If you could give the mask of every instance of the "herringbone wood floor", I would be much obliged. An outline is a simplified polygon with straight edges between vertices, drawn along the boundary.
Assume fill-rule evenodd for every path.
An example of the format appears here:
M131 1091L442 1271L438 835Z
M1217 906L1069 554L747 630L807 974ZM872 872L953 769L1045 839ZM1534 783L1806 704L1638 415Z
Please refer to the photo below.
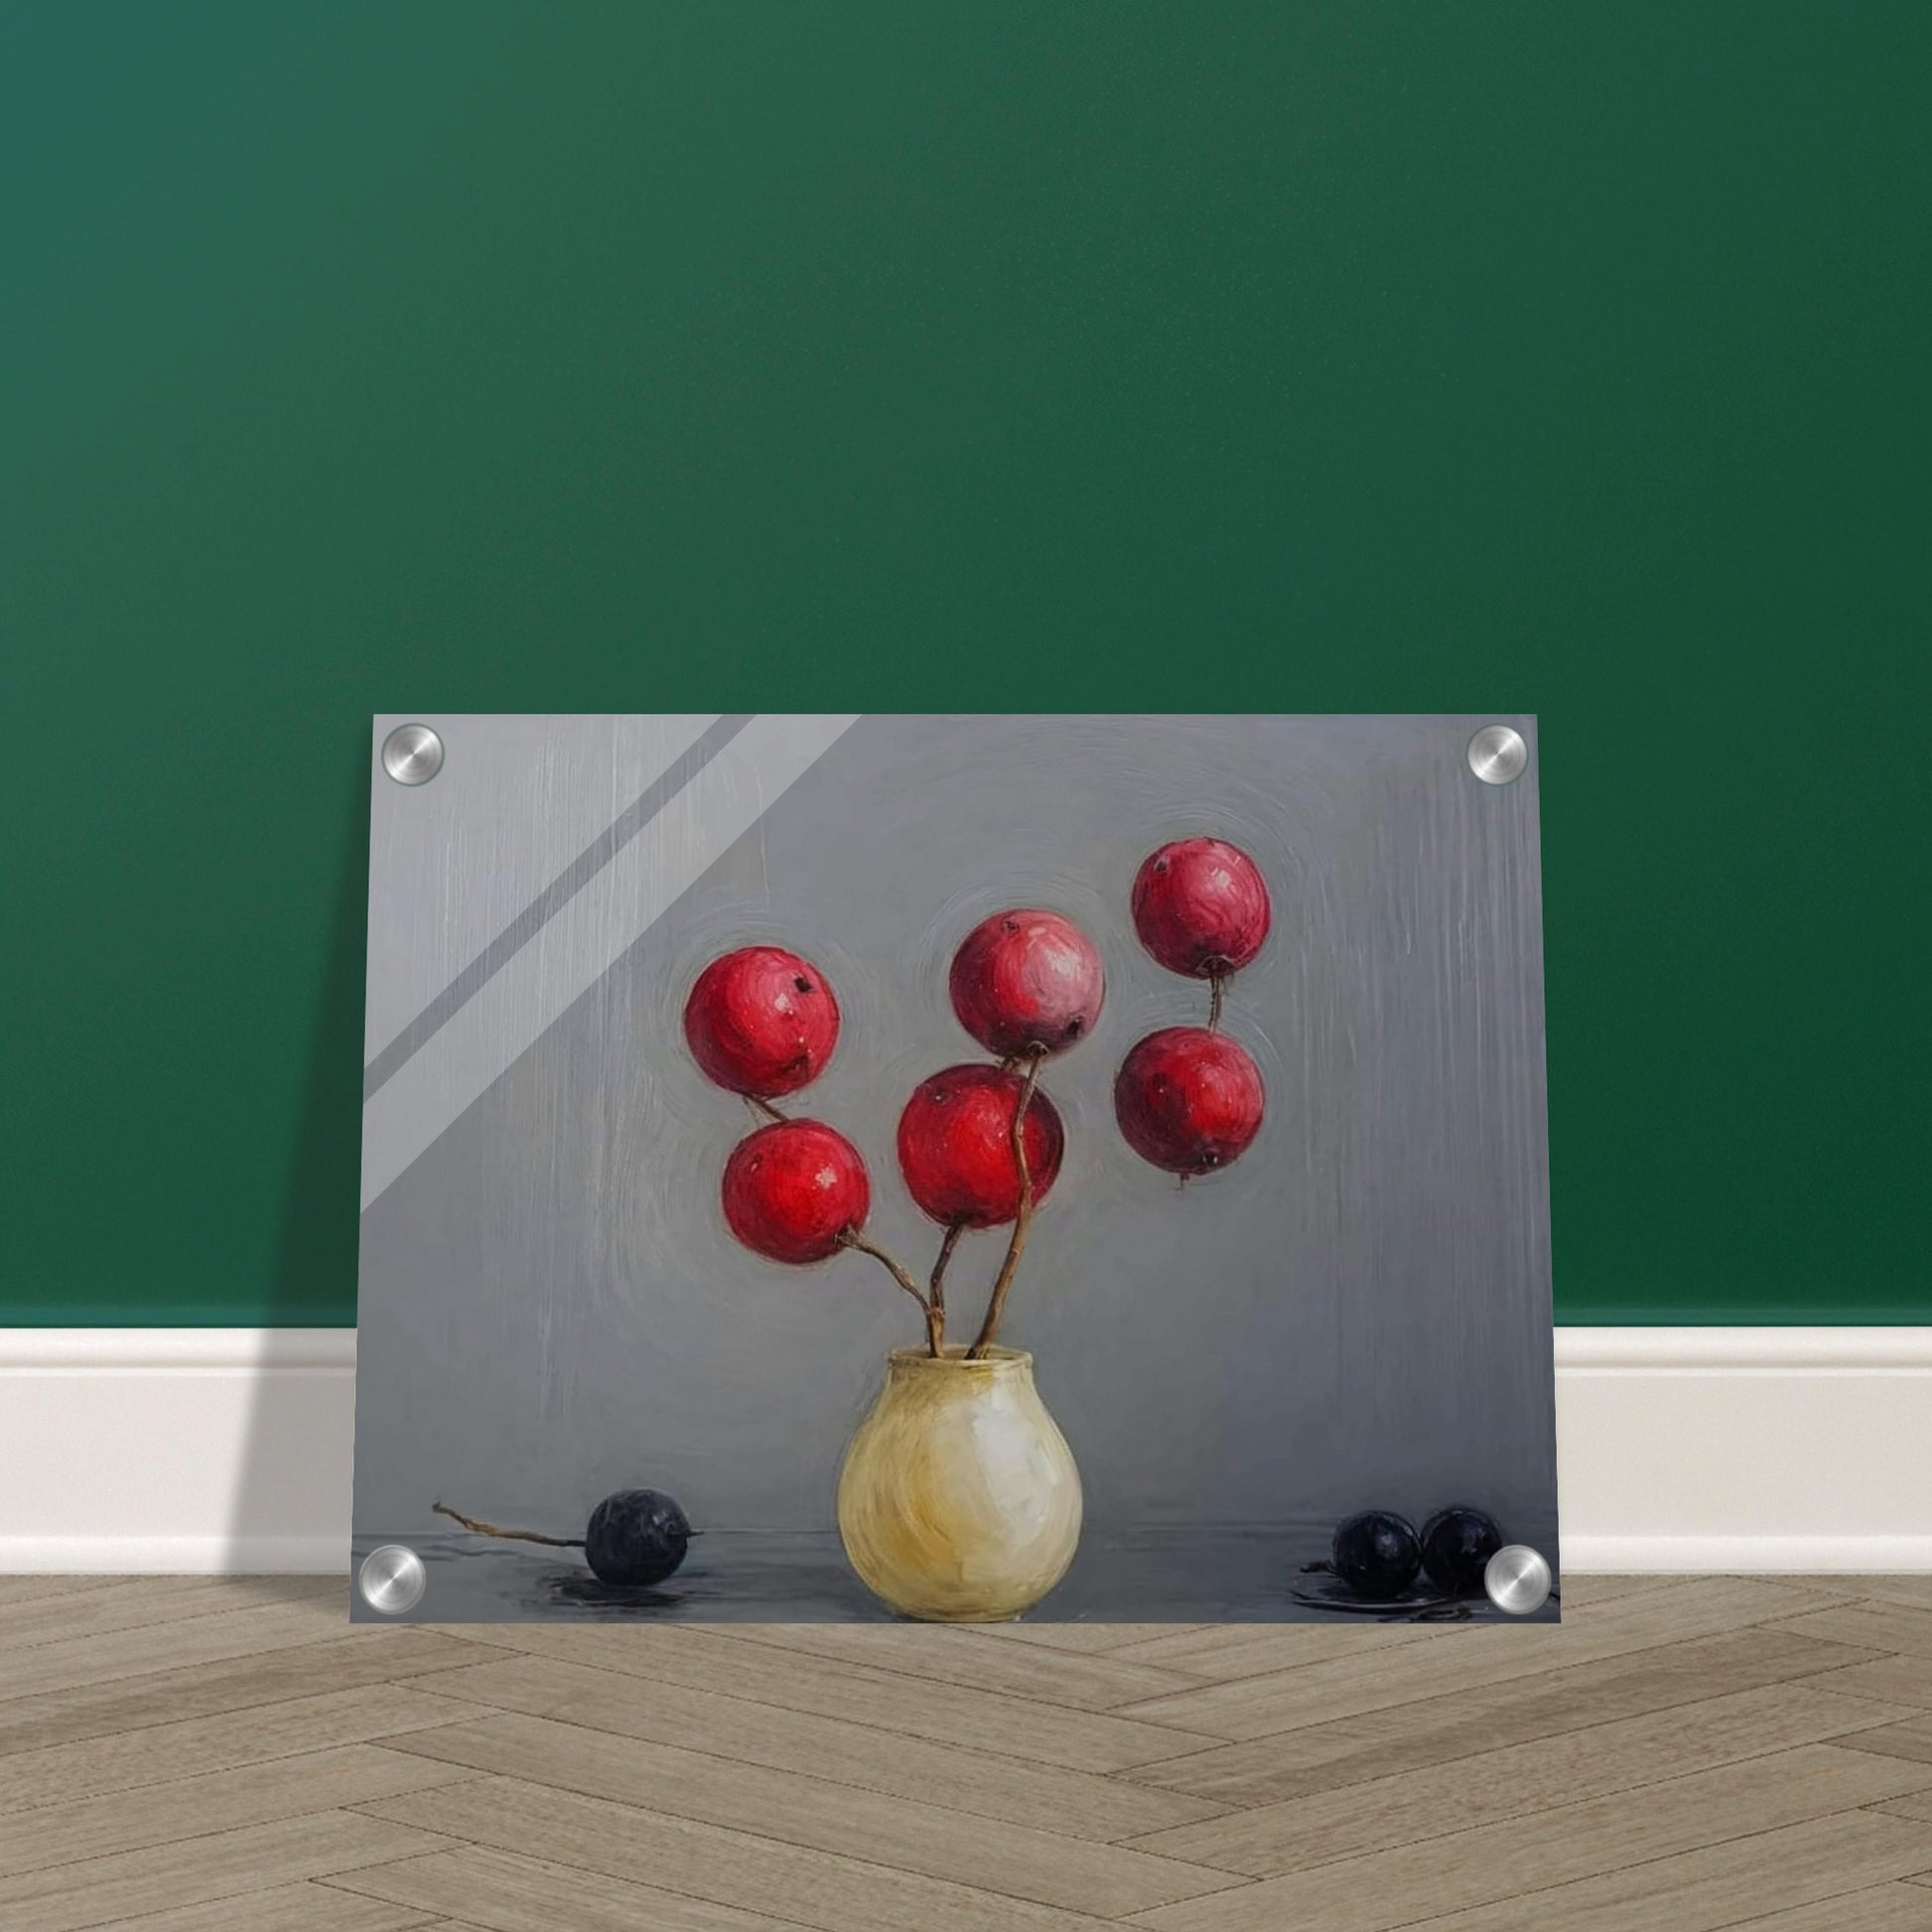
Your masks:
M1932 1927L1932 1580L1570 1579L1562 1628L1017 1626L991 1630L828 1626L346 1628L340 1580L0 1579L0 1927L47 1932L113 1924L130 1932L1062 1932L1119 1920L1165 1932L1923 1932Z

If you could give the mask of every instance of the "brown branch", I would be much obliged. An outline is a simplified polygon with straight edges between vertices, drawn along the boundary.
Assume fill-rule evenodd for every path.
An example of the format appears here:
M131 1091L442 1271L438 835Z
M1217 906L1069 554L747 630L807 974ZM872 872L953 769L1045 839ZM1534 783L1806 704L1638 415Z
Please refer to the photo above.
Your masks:
M1025 1249L1034 1209L1034 1187L1024 1141L1025 1124L1045 1051L1037 1045L1030 1050L1031 1063L1016 1109L1012 1131L1012 1144L1019 1174L1019 1201L1007 1254L993 1289L980 1332L967 1352L967 1359L982 1359L995 1338L1004 1311L1005 1303Z
M769 1102L760 1096L748 1094L744 1096L753 1108L761 1112L773 1123L786 1123L789 1118Z
M585 1548L585 1539L560 1539L543 1533L520 1530L506 1529L466 1516L437 1500L433 1505L433 1510L457 1522L473 1533L500 1539L517 1540L559 1548Z
M925 1297L907 1271L885 1252L851 1229L847 1229L839 1237L839 1245L868 1255L877 1260L889 1271L899 1286L923 1308L927 1305Z
M1211 991L1208 1029L1210 1033L1218 1031L1222 1015L1225 974L1218 969L1210 974Z
M920 1307L925 1319L929 1350L935 1356L939 1355L943 1347L943 1311L930 1304L908 1272L888 1254L849 1228L838 1238L841 1246L870 1256L880 1262L899 1285Z
M948 1225L930 1277L929 1297L931 1306L943 1313L945 1308L944 1293L944 1277L957 1243L965 1228L965 1221L959 1220Z
M939 1260L933 1263L933 1280L924 1305L931 1311L926 1323L933 1346L933 1354L943 1354L947 1345L947 1266L962 1234L966 1233L965 1221L948 1221L946 1238L939 1243ZM940 1317L936 1326L930 1315Z

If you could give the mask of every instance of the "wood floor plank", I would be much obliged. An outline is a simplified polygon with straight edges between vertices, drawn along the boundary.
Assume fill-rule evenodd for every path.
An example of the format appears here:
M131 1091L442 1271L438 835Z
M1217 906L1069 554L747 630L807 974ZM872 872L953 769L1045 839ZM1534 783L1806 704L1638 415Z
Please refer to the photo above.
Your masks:
M1912 1607L1932 1611L1932 1575L1915 1576L1867 1577L1843 1581L1859 1583L1863 1587L1859 1593L1868 1600Z
M148 1726L421 1675L427 1690L427 1674L502 1654L421 1628L372 1626L348 1636L229 1660L186 1665L34 1696L0 1698L0 1767L6 1754L139 1729Z
M1628 1595L1650 1592L1692 1581L1686 1576L1586 1574L1566 1573L1561 1581L1561 1602L1566 1611L1587 1610Z
M733 1627L719 1634L740 1641L912 1677L1088 1710L1105 1711L1133 1702L1194 1687L1195 1676L1127 1661L1117 1652L1096 1655L999 1643L979 1629L901 1624L861 1625L824 1623Z
M982 1633L997 1639L1093 1654L1105 1654L1151 1637L1206 1627L1186 1624L1136 1624L1061 1622L1031 1623L1024 1620L982 1626Z
M1869 1697L1875 1701L1932 1711L1932 1669L1918 1656L1877 1656L1867 1653L1862 1661L1847 1660L1845 1666L1819 1679L1819 1686L1847 1695Z
M1225 1806L1183 1793L1160 1791L1098 1774L966 1748L925 1738L536 1655L516 1655L420 1680L433 1694L667 1744L693 1746L713 1755L871 1791L940 1796L942 1802L967 1815L1048 1827L1057 1833L1104 1842L1222 1815Z
M226 1578L158 1576L125 1580L98 1580L92 1589L0 1604L0 1682L4 1682L13 1662L7 1652L42 1643L144 1628L238 1606L234 1581ZM299 1578L274 1595L279 1602L332 1602L346 1624L343 1587L332 1579Z
M149 1727L142 1730L0 1755L0 1814L133 1790L144 1786L366 1741L470 1717L471 1705L379 1684Z
M1619 1794L1264 1880L1237 1890L1158 1908L1136 1920L1169 1932L1278 1932L1283 1925L1318 1925L1322 1932L1383 1932L1429 1915L1444 1916L1655 1861L1883 1801L1932 1783L1932 1769L1823 1745L1809 1745ZM1558 1916L1539 1923L1570 1926L1576 1921Z
M0 1932L77 1932L145 1912L200 1905L394 1860L452 1848L452 1841L417 1829L349 1813L324 1812L245 1829L204 1835L144 1850L0 1875Z
M1451 1763L1470 1753L1472 1742L1493 1749L1777 1683L1805 1681L1817 1688L1844 1678L1846 1665L1874 1653L1761 1630L1747 1630L1641 1651L1494 1686L1460 1691L1139 1767L1126 1774L1134 1782L1197 1795L1230 1805L1255 1805L1358 1783L1390 1773Z
M1895 1723L1862 1730L1858 1736L1842 1739L1846 1746L1932 1763L1932 1713L1923 1713Z
M391 1747L471 1770L493 1773L902 1870L1112 1917L1229 1887L1240 1880L1194 1863L1069 1838L1028 1826L972 1817L920 1799L852 1789L683 1749L518 1715L499 1714L391 1740Z
M334 1597L272 1601L112 1633L46 1642L8 1654L0 1697L9 1700L190 1665L205 1664L342 1637L348 1627L344 1603Z
M329 1882L331 1889L461 1913L461 1925L493 1932L793 1932L797 1924L649 1886L481 1847L470 1847L459 1853L445 1853L348 1873Z
M1786 1684L1700 1702L1686 1709L1653 1713L1457 1759L1450 1777L1435 1766L1230 1814L1216 1820L1157 1833L1132 1841L1137 1848L1264 1878L1598 1798L1805 1744L1833 1739L1863 1746L1863 1732L1880 1724L1883 1707Z
M969 1630L883 1626L348 1626L343 1580L0 1579L0 1932L590 1932L659 1925L671 1932L1068 1932L1128 1921L1165 1932L1895 1932L1932 1926L1932 1578L1569 1578L1563 1627L1011 1625Z
M378 1746L355 1745L234 1770L184 1778L131 1791L52 1805L0 1818L0 1871L22 1872L323 1811L454 1781L462 1774L447 1764Z
M1932 1789L1921 1786L1914 1792L1895 1796L1882 1801L1873 1801L1874 1808L1899 1817L1932 1823ZM1928 1779L1928 1785L1932 1785L1932 1779Z
M1768 1831L1694 1853L1671 1856L1488 1905L1414 1922L1404 1932L1717 1932L1717 1927L1758 1932L1777 1921L1765 1916L1827 1901L1834 1905L1932 1857L1932 1839L1920 1828L1866 1812ZM1833 1932L1848 1932L1857 1920L1824 1919Z
M313 1881L250 1892L215 1901L204 1901L113 1921L113 1932L426 1932L449 1924L440 1915L373 1897L355 1897L323 1881Z
M1925 1932L1932 1920L1923 1891L1910 1882L1892 1881L1829 1897L1820 1901L1736 1923L1740 1932Z
M1228 1684L1216 1684L1123 1707L1117 1715L1242 1740L1406 1704L1452 1686L1486 1686L1774 1619L1788 1621L1791 1607L1814 1605L1817 1599L1775 1584L1725 1578L1692 1581L1673 1588L1621 1598L1564 1626L1433 1628L1426 1641L1378 1649Z
M1183 1729L929 1682L912 1695L903 1676L820 1659L810 1662L692 1627L573 1628L530 1624L489 1627L490 1643L706 1690L720 1690L742 1699L853 1721L881 1728L1090 1771L1111 1771L1199 1748L1204 1739Z
M20 1603L97 1587L104 1580L98 1577L74 1575L0 1575L0 1604Z
M1872 1599L1863 1599L1788 1620L1781 1625L1795 1633L1863 1646L1896 1655L1932 1660L1932 1608ZM1932 1662L1926 1666L1928 1676L1932 1676Z
M1371 1623L1358 1626L1327 1624L1280 1625L1239 1624L1212 1626L1138 1642L1111 1654L1115 1661L1161 1665L1193 1678L1224 1682L1350 1657L1407 1643L1431 1640L1440 1633L1431 1626L1415 1624L1384 1625Z
M488 1778L415 1793L363 1808L375 1816L509 1852L833 1932L1091 1932L1110 1921L981 1890L508 1778Z
M1384 1624L1365 1619L1359 1623L1202 1625L1176 1631L1157 1631L1112 1653L1120 1660L1156 1664L1217 1681L1237 1679L1447 1634L1434 1626L1423 1624ZM1689 1578L1587 1577L1565 1580L1563 1600L1572 1612L1634 1595L1651 1594L1684 1585Z

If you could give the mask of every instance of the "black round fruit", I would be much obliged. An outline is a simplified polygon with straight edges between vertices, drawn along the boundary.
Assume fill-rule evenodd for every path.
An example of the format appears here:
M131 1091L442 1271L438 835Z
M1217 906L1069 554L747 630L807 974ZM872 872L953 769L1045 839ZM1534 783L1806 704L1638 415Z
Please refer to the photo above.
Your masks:
M652 1586L673 1575L685 1558L692 1527L681 1508L669 1495L650 1489L631 1489L609 1495L593 1511L586 1530L585 1551L590 1568L603 1584L618 1586Z
M1438 1510L1425 1524L1421 1537L1422 1565L1429 1579L1445 1593L1458 1598L1483 1593L1486 1564L1505 1542L1497 1523L1485 1513L1470 1506L1456 1505Z
M1422 1556L1416 1532L1406 1520L1390 1512L1371 1510L1352 1515L1338 1524L1332 1539L1331 1564L1334 1573L1356 1595L1376 1601L1395 1597L1408 1587L1418 1573Z

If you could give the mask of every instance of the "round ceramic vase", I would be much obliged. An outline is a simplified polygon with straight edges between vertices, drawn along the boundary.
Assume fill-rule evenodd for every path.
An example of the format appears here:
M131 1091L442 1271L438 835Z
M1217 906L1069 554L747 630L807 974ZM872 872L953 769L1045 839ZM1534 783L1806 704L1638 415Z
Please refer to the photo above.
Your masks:
M886 1385L847 1449L838 1486L837 1513L844 1546L855 1571L875 1595L907 1617L966 1623L1012 1619L1041 1599L1064 1575L1077 1546L1082 1516L1080 1479L1068 1446L1035 1391L1031 1354L995 1346L981 1360L968 1360L959 1346L936 1358L925 1350L901 1349L889 1355Z

